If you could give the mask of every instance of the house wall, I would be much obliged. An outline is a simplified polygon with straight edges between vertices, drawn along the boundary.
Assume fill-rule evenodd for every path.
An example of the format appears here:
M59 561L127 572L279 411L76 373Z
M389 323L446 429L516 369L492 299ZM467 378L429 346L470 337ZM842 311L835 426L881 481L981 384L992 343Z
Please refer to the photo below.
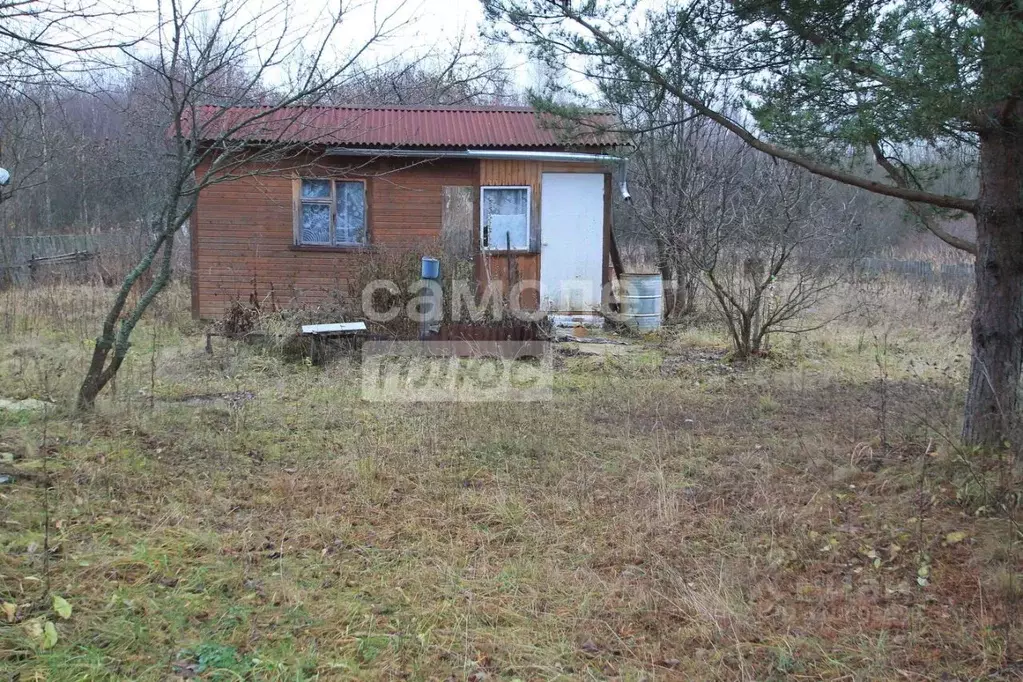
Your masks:
M192 223L192 316L210 320L220 316L232 301L273 298L278 306L330 304L340 296L352 296L349 287L372 253L412 249L426 255L435 253L440 234L446 186L473 187L472 245L478 282L501 281L506 291L518 280L540 280L542 226L540 222L542 172L608 172L606 165L498 160L444 159L431 162L415 159L334 158L300 173L254 167L252 175L213 185L202 191ZM370 244L369 248L295 246L294 228L295 178L343 176L367 181L367 220ZM479 253L479 187L487 185L524 185L532 187L531 252ZM610 183L605 182L605 255L610 227ZM520 302L525 307L535 307L540 302L534 291Z
M272 293L278 306L319 305L349 294L348 285L373 251L421 250L426 256L428 244L439 238L444 186L476 186L479 180L478 160L451 159L427 162L409 159L369 160L362 158L337 158L300 173L253 169L255 174L210 186L202 191L192 223L193 265L193 316L209 319L219 317L232 301L248 301L253 297L263 300ZM367 218L370 248L298 247L294 246L293 187L295 177L329 177L340 173L367 181Z

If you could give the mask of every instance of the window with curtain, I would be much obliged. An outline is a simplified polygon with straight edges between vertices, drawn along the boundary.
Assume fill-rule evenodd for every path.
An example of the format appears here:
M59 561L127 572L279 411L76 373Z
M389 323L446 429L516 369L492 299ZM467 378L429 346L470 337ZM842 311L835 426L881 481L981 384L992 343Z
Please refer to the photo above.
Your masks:
M300 214L297 218L299 245L343 246L362 245L367 242L365 182L346 180L302 179L300 194L301 199Z
M530 189L526 187L482 187L481 192L481 245L484 250L528 250L530 239Z

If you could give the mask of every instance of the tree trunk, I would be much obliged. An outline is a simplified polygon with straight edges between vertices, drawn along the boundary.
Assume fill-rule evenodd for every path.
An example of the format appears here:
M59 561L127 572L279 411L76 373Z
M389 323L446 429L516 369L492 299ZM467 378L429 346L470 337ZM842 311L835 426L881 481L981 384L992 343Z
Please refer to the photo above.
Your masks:
M80 387L77 402L77 409L81 411L89 411L94 407L96 398L102 389L100 382L100 376L106 355L98 349L94 349L93 360L89 369Z
M77 409L87 411L93 408L97 396L108 383L113 374L105 370L106 361L112 348L113 343L102 338L97 339L90 365L85 377L80 387L77 403ZM118 369L121 363L115 359Z
M669 290L663 287L665 283L674 282L674 272L667 253L667 247L663 238L657 236L656 240L657 258L657 269L661 276L662 289L664 290L663 303L665 319L673 319L676 310L677 298L676 290L672 289L669 296Z
M963 439L967 445L997 447L1014 440L1019 405L1018 396L1021 367L1023 363L1023 132L1014 127L993 127L980 135L980 188L976 218L978 251L975 264L976 302L972 325L972 352L970 380L964 416Z
M87 411L93 408L96 398L106 385L113 380L130 348L130 335L154 299L169 282L172 271L174 236L186 219L187 214L160 234L148 250L140 263L127 275L120 291L105 319L102 335L97 339L89 368L79 390L77 404L78 410ZM162 248L163 254L159 273L146 288L128 315L121 319L125 303L133 288L145 277L150 274L150 268L155 257ZM121 318L120 328L115 336L114 329L117 319Z
M696 311L697 297L699 282L698 278L694 276L687 270L680 268L678 278L678 292L676 295L676 304L679 316L690 315Z

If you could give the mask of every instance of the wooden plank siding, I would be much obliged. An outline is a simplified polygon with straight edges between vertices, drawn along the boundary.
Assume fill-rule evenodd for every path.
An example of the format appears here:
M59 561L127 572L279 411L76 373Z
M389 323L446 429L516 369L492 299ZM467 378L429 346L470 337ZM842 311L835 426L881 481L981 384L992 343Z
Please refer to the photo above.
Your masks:
M505 252L501 254L483 253L477 254L476 267L478 281L484 286L499 282L501 287L500 291L509 299L518 284L518 307L523 310L536 310L540 304L539 280L540 258L539 253L509 254ZM510 259L512 271L510 276L508 270Z
M278 306L320 305L350 294L347 283L372 251L413 249L427 254L440 235L444 185L476 186L479 178L477 160L447 159L432 162L404 159L371 160L335 158L299 172L273 172L262 168L252 175L213 185L201 191L193 226L193 315L205 319L217 318L234 301L266 298L272 291ZM367 181L367 226L370 234L368 247L296 247L293 228L293 180L298 177L350 177Z

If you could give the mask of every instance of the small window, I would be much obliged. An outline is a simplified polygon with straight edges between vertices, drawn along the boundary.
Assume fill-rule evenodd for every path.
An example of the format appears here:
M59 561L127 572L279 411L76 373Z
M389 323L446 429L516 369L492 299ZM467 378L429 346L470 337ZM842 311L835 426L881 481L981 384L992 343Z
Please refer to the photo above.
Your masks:
M481 244L483 250L528 250L530 242L530 187L482 187L481 192Z
M299 215L296 215L298 244L305 245L346 246L365 244L367 240L365 183L361 181L341 180L301 179Z

